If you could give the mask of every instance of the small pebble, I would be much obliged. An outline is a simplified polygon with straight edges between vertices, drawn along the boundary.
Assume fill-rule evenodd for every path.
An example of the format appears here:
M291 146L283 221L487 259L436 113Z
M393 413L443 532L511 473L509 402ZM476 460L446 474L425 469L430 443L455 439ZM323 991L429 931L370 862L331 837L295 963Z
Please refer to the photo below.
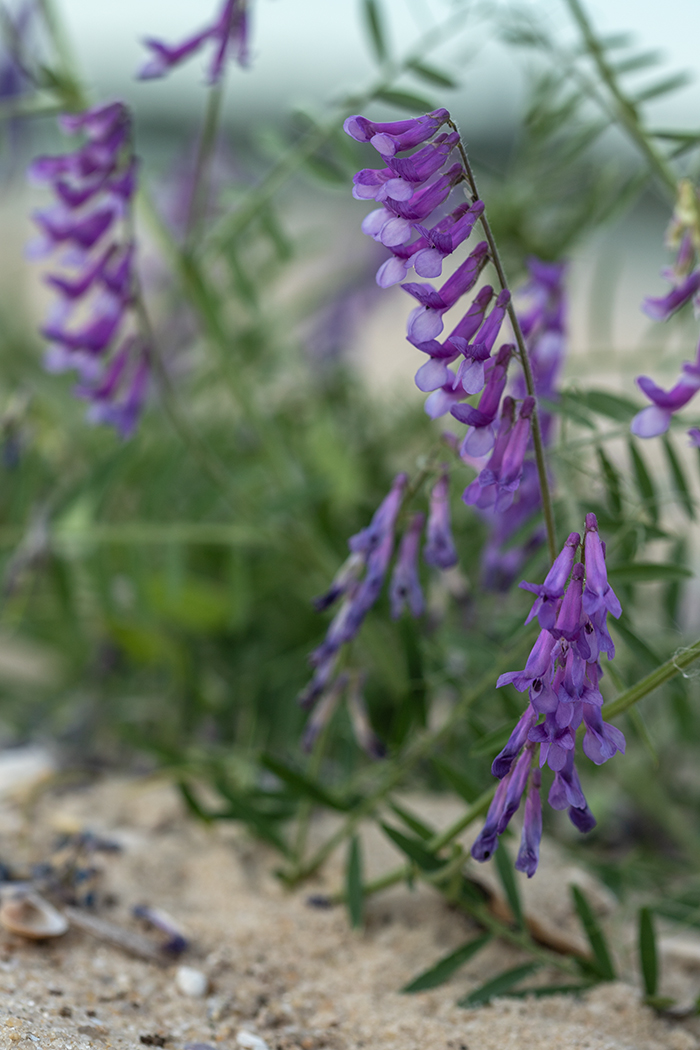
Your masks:
M196 1042L198 1043L187 1043L184 1048L184 1050L215 1050L212 1044L206 1043Z
M207 976L201 971L188 966L180 966L177 970L175 980L178 989L185 995L196 998L200 998L204 996L208 989L209 982Z
M236 1039L237 1045L247 1050L269 1050L268 1044L262 1038L247 1030L241 1029L238 1033Z

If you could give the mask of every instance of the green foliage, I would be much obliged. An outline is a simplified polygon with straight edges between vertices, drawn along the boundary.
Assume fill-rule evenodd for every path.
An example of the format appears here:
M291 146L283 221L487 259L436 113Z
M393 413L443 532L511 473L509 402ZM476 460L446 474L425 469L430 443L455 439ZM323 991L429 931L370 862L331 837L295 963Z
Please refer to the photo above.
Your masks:
M479 951L488 944L491 939L491 935L487 933L468 942L444 957L431 967L420 974L400 990L403 992L411 994L439 986L448 980Z

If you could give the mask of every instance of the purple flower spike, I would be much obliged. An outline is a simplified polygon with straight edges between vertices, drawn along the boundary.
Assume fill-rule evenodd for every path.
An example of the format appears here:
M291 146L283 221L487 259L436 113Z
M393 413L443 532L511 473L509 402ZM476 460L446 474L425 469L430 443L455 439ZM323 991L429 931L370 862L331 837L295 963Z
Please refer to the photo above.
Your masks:
M571 533L567 539L564 547L555 560L542 585L531 584L524 581L520 583L519 587L529 591L539 596L526 620L527 624L537 615L541 628L548 630L554 625L557 609L557 601L563 596L581 538L578 533Z
M526 799L522 835L519 851L514 865L516 870L523 872L530 878L535 874L539 860L540 845L542 834L542 809L540 793L541 781L540 769L534 768L531 773L529 790Z
M586 516L585 554L586 566L586 584L583 594L583 608L590 617L604 609L617 619L621 614L621 604L608 582L603 548L598 532L597 520L594 514L590 513Z
M452 535L450 521L449 494L449 478L448 474L443 474L433 488L431 493L430 506L427 528L427 541L423 550L423 558L429 564L445 570L458 563L458 556Z
M406 605L416 619L424 613L425 604L419 578L417 561L421 534L426 517L421 513L414 515L402 538L391 581L389 592L392 618L399 619Z
M414 147L429 140L449 118L449 112L444 109L438 109L421 117L407 120L385 123L373 122L364 117L357 115L348 117L343 126L346 133L358 142L370 142L379 153L386 157L392 157L397 153Z
M170 46L154 38L143 41L153 55L138 73L138 79L149 79L160 78L195 54L208 40L214 43L214 53L207 75L208 84L216 84L220 80L227 57L231 52L240 66L248 66L248 23L247 0L226 0L221 9L220 13L211 26L188 38L178 45Z
M61 296L41 332L51 342L44 363L49 371L77 370L80 380L75 393L90 402L86 417L90 422L111 424L125 438L133 433L150 389L151 353L138 331L140 326L134 307L134 277L135 245L129 233L129 211L136 188L137 162L132 152L130 117L127 108L119 101L60 118L62 129L71 134L81 133L85 140L74 152L55 157L38 158L29 169L34 177L50 184L59 203L36 214L35 219L44 234L44 250L68 243L72 248L62 261L73 270L46 277Z

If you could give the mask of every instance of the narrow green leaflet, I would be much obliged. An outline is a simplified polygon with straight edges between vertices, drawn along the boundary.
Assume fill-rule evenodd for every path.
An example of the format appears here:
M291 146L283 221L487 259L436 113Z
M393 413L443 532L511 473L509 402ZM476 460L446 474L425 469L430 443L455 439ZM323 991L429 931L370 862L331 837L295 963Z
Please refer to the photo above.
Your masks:
M643 978L646 996L651 997L656 996L658 984L658 961L652 913L651 908L644 907L639 910L639 948L640 966Z
M622 509L621 482L619 472L608 458L602 448L598 446L597 453L602 475L607 491L609 508L612 515L617 518L621 517Z
M381 827L388 836L408 858L416 863L422 869L426 871L436 871L443 867L445 862L425 847L422 841L405 835L389 825L382 823Z
M338 798L322 786L309 778L304 774L287 765L274 756L265 754L260 757L260 764L271 772L287 785L294 793L335 810L345 812L350 808L350 804L344 800Z
M409 111L413 113L422 113L431 111L437 108L434 101L410 92L386 89L382 89L376 93L374 97L389 104Z
M382 21L380 10L376 0L364 0L363 9L365 25L370 42L377 59L382 63L387 57L388 51Z
M454 89L458 86L457 82L453 78L438 70L434 67L416 59L409 63L408 67L418 76L427 82L437 86L449 89Z
M628 445L634 476L641 499L653 522L658 524L659 514L658 502L655 489L652 479L645 462L636 442L630 439Z
M543 964L539 962L531 962L513 968L504 972L487 982L465 997L457 1001L457 1005L461 1007L473 1007L487 1002L493 997L509 993L511 988L525 978L540 968Z
M483 947L491 940L491 934L487 933L470 941L441 959L434 965L420 974L400 990L404 993L413 993L436 987L445 982L462 966L468 961Z
M598 975L603 980L614 980L616 975L613 964L604 934L585 895L579 887L572 885L571 889L573 902L589 942L593 956L593 967Z
M681 72L658 81L637 93L633 98L633 101L638 104L678 90L688 84L691 78L689 73L685 72Z
M510 737L512 730L512 722L495 729L481 737L469 750L469 754L473 756L488 755L495 754L500 751Z
M614 566L608 569L608 577L611 584L618 583L632 584L657 581L676 581L688 578L694 575L692 571L680 565L664 563L650 563L639 562Z
M561 994L574 994L588 990L593 986L589 983L582 983L544 985L536 987L510 991L505 993L510 997L516 998L528 996L529 997L539 998Z
M414 815L392 800L389 804L394 813L414 832L424 841L431 839L435 833L435 830L431 828Z
M350 923L353 928L360 928L363 923L363 908L364 900L362 874L362 865L361 848L359 838L355 834L350 841L348 851L346 871L346 900Z
M467 803L471 803L479 797L480 791L466 774L461 770L457 770L447 763L440 759L434 757L432 760L433 765L439 773L447 782Z
M511 910L518 928L523 929L525 924L520 897L515 877L515 869L505 843L502 839L494 855L495 864Z
M695 511L694 502L688 486L684 472L679 461L672 443L668 435L665 435L663 439L664 448L671 471L673 482L680 501L684 508L690 520L695 520Z
M566 395L567 399L577 402L590 411L622 423L628 422L640 411L640 406L627 398L600 390L589 390L584 392L576 392L568 391Z

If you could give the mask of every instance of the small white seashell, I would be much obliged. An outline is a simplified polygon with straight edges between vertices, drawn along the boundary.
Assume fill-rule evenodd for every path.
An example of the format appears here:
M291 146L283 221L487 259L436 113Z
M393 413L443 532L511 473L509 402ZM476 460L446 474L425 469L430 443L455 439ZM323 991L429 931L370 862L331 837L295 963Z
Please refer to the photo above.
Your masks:
M68 922L64 915L43 898L32 891L23 891L22 893L6 898L0 907L0 922L5 928L14 933L30 939L41 939L61 936L68 930Z
M195 998L201 998L206 994L209 985L209 981L206 975L201 971L188 966L179 966L176 972L175 981L176 985L181 992L186 995Z
M244 1048L244 1050L269 1050L268 1044L259 1036L245 1029L241 1029L237 1034L236 1041L238 1046Z

